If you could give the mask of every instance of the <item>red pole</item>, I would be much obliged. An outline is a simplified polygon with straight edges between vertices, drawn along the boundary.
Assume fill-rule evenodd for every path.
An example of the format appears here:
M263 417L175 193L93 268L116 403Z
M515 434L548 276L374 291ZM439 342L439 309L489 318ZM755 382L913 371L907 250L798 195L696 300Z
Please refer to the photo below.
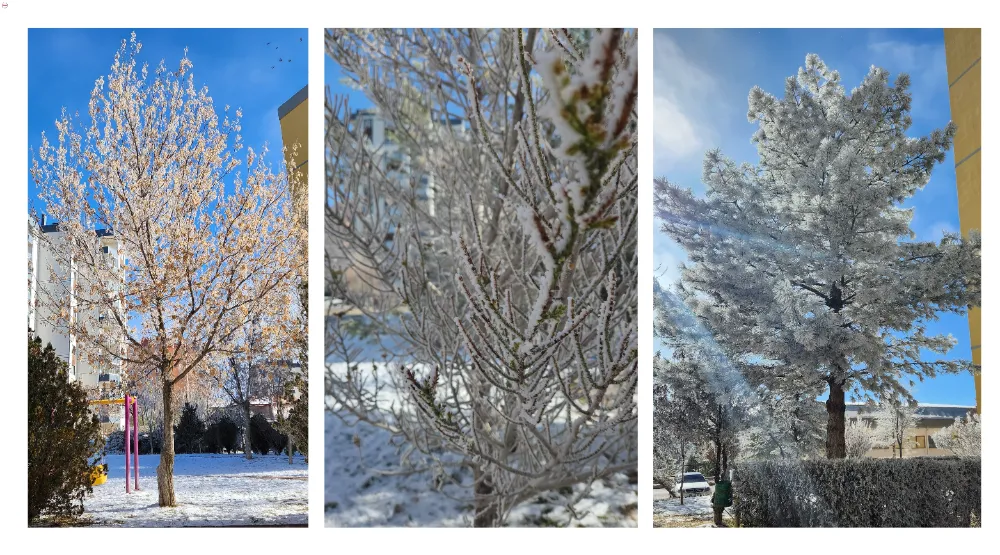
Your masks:
M129 406L130 396L126 393L125 400L124 444L125 458L125 484L127 493L131 493L129 477L130 473L130 440L131 438L129 424L130 423Z
M140 489L139 484L139 437L138 430L137 407L137 401L133 396L132 401L132 422L134 438L134 488L137 492Z

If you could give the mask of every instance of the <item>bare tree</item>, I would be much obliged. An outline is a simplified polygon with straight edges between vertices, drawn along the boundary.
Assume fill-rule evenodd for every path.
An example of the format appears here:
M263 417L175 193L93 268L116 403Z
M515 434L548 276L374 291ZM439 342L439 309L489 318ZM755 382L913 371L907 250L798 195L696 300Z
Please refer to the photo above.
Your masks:
M328 359L343 361L326 374L330 408L346 419L365 421L404 437L411 447L428 454L440 449L459 455L473 470L477 527L501 525L512 507L546 490L595 480L636 466L636 106L637 84L635 34L618 29L574 32L470 29L329 31L326 49L356 87L362 90L390 126L393 153L378 150L339 97L327 101L327 288L338 314L360 313L360 319L328 318ZM391 372L385 377L358 370L351 326L361 326L378 342ZM393 388L404 393L403 405L378 406L378 391Z
M206 87L196 89L187 53L173 71L162 62L152 69L137 61L141 46L134 35L122 43L108 77L97 79L89 104L89 125L64 112L56 123L58 138L54 145L44 134L30 171L49 213L59 222L59 235L51 240L58 262L38 299L50 305L55 326L75 334L82 351L95 364L121 363L153 368L161 389L164 424L163 445L157 475L160 507L176 505L173 483L173 407L176 386L192 373L208 373L218 359L236 352L238 332L262 314L269 322L290 319L300 270L302 229L289 223L293 213L288 184L300 178L294 170L274 172L265 161L266 151L243 150L239 109L231 116L227 108L221 121ZM115 238L118 253L108 253L95 229Z
M240 351L231 355L221 364L222 368L217 374L218 385L230 402L239 409L239 423L243 430L242 440L245 458L252 459L251 432L251 406L254 401L264 401L273 402L284 394L285 375L289 366L276 354L281 353L286 338L284 334L267 334L266 329L277 330L281 327L264 327L258 318L241 330Z

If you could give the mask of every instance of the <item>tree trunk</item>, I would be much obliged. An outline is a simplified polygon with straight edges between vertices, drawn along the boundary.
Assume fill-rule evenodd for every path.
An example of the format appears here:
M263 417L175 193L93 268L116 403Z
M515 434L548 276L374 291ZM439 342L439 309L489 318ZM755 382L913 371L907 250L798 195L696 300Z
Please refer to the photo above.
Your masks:
M288 451L288 462L290 465L293 464L293 457L294 449L293 438L290 432L288 435L288 443L287 447Z
M846 458L845 425L845 394L843 381L829 380L830 393L826 404L828 420L827 424L826 455L828 459L841 459Z
M680 504L683 505L684 503L684 488L685 468L686 462L684 449L682 447L681 452L681 457L680 480L680 484L679 488L680 496Z
M173 414L172 401L172 384L168 381L164 381L162 393L163 399L163 415L164 419L163 434L160 457L160 462L157 468L158 501L159 507L171 507L176 505L175 493L173 483L174 451L174 433L172 423Z
M252 459L251 429L250 403L248 399L244 404L244 418L245 424L243 432L243 439L245 458L249 460Z
M491 479L482 472L477 466L474 470L475 492L475 508L474 527L479 528L487 528L499 526L499 516L496 505L493 498L493 487Z

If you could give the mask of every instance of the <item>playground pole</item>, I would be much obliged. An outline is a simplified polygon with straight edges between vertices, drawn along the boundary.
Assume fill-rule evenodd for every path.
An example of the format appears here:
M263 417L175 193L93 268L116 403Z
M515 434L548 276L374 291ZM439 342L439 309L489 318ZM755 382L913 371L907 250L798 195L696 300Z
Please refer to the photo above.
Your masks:
M130 474L130 438L131 440L129 424L130 419L129 416L130 397L127 393L125 396L124 446L125 456L125 484L127 493L131 493L129 476Z
M134 442L134 488L137 492L140 489L139 484L139 438L137 412L137 401L133 396L132 401L132 422Z

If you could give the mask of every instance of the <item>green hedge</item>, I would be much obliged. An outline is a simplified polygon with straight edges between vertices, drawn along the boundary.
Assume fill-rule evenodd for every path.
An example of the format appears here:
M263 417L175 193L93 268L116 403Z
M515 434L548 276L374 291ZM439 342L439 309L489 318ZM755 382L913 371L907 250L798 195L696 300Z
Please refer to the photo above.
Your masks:
M981 512L981 458L942 458L920 457L903 459L859 459L794 461L776 460L745 462L737 467L734 485L734 507L744 527L966 527L979 525Z

